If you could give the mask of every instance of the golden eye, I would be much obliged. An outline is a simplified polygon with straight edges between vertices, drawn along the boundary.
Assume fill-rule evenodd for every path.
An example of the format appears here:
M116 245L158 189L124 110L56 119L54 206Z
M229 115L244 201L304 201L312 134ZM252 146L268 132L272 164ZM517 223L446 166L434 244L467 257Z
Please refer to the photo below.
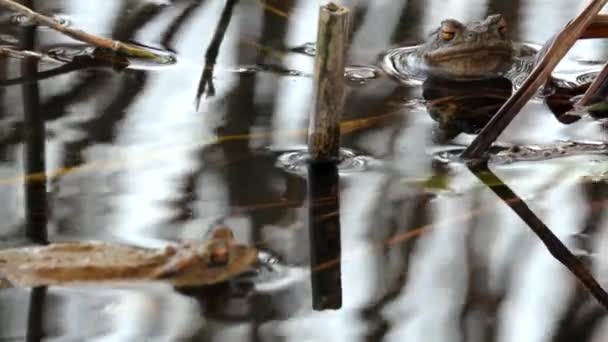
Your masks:
M441 39L445 41L449 41L453 39L455 36L457 31L460 31L461 27L461 24L455 20L446 20L441 23L440 31L439 34Z
M453 31L442 30L441 33L441 38L445 41L449 41L453 39L455 35L455 32Z
M498 31L501 35L505 35L507 33L508 29L508 27L505 19L503 18L501 18L498 24Z
M229 260L229 250L227 245L223 244L218 244L211 247L206 261L209 266L222 266L228 264Z

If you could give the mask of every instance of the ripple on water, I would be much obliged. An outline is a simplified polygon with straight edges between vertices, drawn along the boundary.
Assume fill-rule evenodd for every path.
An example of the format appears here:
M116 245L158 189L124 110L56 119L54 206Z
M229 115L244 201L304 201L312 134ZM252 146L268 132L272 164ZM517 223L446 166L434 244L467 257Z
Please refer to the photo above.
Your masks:
M316 43L314 42L307 42L302 45L294 47L289 49L289 51L297 53L299 53L314 57L316 54Z
M345 73L344 75L346 80L358 84L364 84L371 80L372 80L378 77L379 71L378 69L372 66L349 66L345 68Z
M414 45L416 46L401 47L388 50L381 58L380 65L384 72L406 85L415 86L422 84L424 80L424 74L422 71L420 60L417 56L416 52L420 45Z
M352 150L341 148L340 151L340 161L338 165L338 169L341 174L347 174L368 171L376 168L380 165L380 161L371 157L358 155ZM286 152L280 155L277 160L277 166L287 172L301 176L306 176L308 172L308 168L310 157L306 147L302 147L291 151Z
M579 84L585 84L590 83L597 77L600 72L598 71L589 71L591 72L587 72L579 74L576 78L576 83Z

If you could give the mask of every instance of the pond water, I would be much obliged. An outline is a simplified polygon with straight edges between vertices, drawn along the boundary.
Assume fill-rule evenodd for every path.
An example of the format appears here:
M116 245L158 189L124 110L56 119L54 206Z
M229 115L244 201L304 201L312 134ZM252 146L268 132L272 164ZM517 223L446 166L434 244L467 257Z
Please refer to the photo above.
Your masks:
M437 123L428 112L420 82L405 83L378 73L381 56L390 48L418 44L447 16L465 21L500 12L506 17L515 41L542 45L582 8L586 1L560 0L343 0L354 14L342 135L345 159L338 169L317 176L316 182L336 187L332 201L310 200L309 172L301 158L312 104L313 57L319 2L306 0L245 0L103 1L49 0L28 2L37 10L64 19L67 24L87 31L172 52L178 62L166 65L136 63L121 71L106 67L81 68L42 79L0 87L0 245L22 245L27 227L47 225L49 241L98 240L159 248L172 241L202 239L220 222L231 227L239 240L260 247L270 267L229 286L184 293L159 284L55 287L34 291L18 288L0 290L0 341L19 341L40 336L49 341L561 341L602 341L608 337L605 312L567 269L559 263L508 204L513 198L501 199L454 155L469 144L475 135L461 133L453 139L437 139ZM559 122L540 96L528 104L498 140L504 147L490 169L577 255L586 261L599 283L608 288L608 224L604 206L608 199L606 123L588 116L570 124ZM320 303L311 284L311 255L309 228L329 217L340 224L341 261L328 267L340 273L333 304ZM81 46L43 27L36 28L6 12L0 12L1 44L24 44L37 51ZM45 119L46 204L23 187L38 178L27 174L37 162L23 142L32 135L22 113L34 110ZM573 80L585 72L596 71L608 53L605 40L580 41L559 66L562 79ZM0 80L16 79L26 70L19 59L1 57ZM41 62L40 71L54 68Z

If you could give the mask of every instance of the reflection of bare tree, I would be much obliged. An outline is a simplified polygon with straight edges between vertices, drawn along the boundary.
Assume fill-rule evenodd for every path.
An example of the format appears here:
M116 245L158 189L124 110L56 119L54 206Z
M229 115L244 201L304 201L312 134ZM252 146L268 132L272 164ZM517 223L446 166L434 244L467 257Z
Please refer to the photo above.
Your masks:
M554 337L554 342L581 341L590 341L595 331L605 317L604 310L591 300L582 286L577 286L575 293L569 301L568 309L562 318ZM597 236L600 232L606 211L605 204L608 200L608 183L604 180L597 181L590 179L586 179L581 185L587 204L587 213L586 218L583 224L583 228L576 236L578 239L576 247L585 255L591 255L592 251L592 246L591 242L596 240ZM593 266L593 259L582 256L586 260L589 267Z
M410 259L418 239L409 239L398 244L384 245L379 256L376 260L376 268L379 272L375 273L378 294L371 294L370 298L378 298L364 308L361 313L371 328L366 335L366 341L382 341L389 331L390 326L388 320L384 318L382 312L392 303L401 296L408 280ZM375 217L382 217L387 205L390 215L384 224L377 224L374 228L374 236L381 241L385 241L397 236L401 236L420 228L428 225L432 222L431 207L431 200L435 197L424 190L418 189L412 199L410 191L387 204L384 200L380 201L376 211ZM439 164L433 164L433 177L447 176L447 170ZM389 189L394 187L395 180L390 180L386 183L384 191L378 192L383 194L390 193Z
M196 12L196 11L202 4L204 0L191 0L190 2L176 18L171 23L166 30L162 36L161 41L161 46L171 52L175 52L173 45L176 35L180 30L192 17Z
M101 99L102 106L92 119L79 124L80 128L84 133L81 139L71 141L65 144L62 168L68 168L76 166L86 162L82 152L94 143L109 143L114 141L116 135L115 131L117 126L127 114L127 109L146 86L147 76L145 71L129 70L114 77L107 77L104 71L92 70L77 84L88 85L84 90L74 90L48 100L57 107L51 108L51 112L57 113L63 111L62 107L74 102L81 102L87 100L87 97L68 97L83 95L91 97L98 92L101 87L106 86L114 88L113 97L106 99L93 98L97 101ZM125 2L125 7L118 12L123 15L116 18L116 24L113 30L112 39L127 41L136 34L137 30L153 19L161 11L158 3L151 8L149 4L142 7L130 8L130 2ZM78 219L74 219L73 213L69 213L61 217L57 217L58 225L64 232L72 227L81 232L82 228ZM62 199L64 207L79 213L79 208L86 204L82 201L82 193L87 191L80 187L81 192L74 197L70 196ZM54 182L57 192L62 184L60 175ZM96 203L96 208L107 208L103 203ZM93 81L92 85L86 81Z
M486 216L482 214L473 216L468 232L466 254L468 270L468 278L466 295L460 316L463 341L479 341L490 342L496 340L498 310L506 294L506 289L494 281L494 286L490 283L491 273L488 253L489 247L496 238L495 230L487 230L483 221ZM474 195L471 210L483 206L482 193L478 191ZM502 276L507 277L510 273L508 269ZM506 284L505 278L499 283Z
M424 18L426 6L424 0L408 0L402 11L397 27L396 27L391 40L396 43L409 42L417 40L422 36L426 34L426 32L421 32L422 27L421 23Z
M205 55L205 63L198 87L196 97L196 107L198 108L201 96L205 93L209 96L215 96L215 91L213 83L213 71L215 66L218 53L226 31L231 19L233 8L239 0L228 0L226 3L223 11L210 44Z
M543 243L552 256L565 266L586 288L604 307L608 308L608 295L593 276L587 268L553 233L530 209L524 201L520 198L488 168L486 161L475 161L467 164L472 173L484 183L514 211L529 227Z
M206 199L207 189L201 186L205 176L210 175L222 178L213 182L218 186L224 186L230 208L229 212L238 212L247 218L252 229L251 240L258 243L261 239L261 230L265 225L277 223L286 216L290 209L288 205L282 205L286 192L290 196L297 197L297 203L291 203L296 207L305 197L299 194L305 192L304 182L297 183L299 188L294 190L284 173L275 167L276 157L275 153L262 153L251 150L252 140L248 138L241 139L227 139L215 145L205 146L197 152L200 166L184 177L180 184L180 198L172 204L179 205L180 214L173 218L178 221L196 219L196 205ZM250 136L254 128L267 128L272 120L276 90L276 81L265 74L238 74L235 86L221 99L225 113L216 131L217 136L222 137L235 136L246 137ZM252 323L250 334L253 342L261 339L259 329L260 325L286 309L277 306L273 303L281 303L280 299L270 301L267 294L254 294L246 304L247 314L242 317ZM283 44L287 28L286 19L264 10L260 37L257 44L264 45ZM229 39L238 41L243 37L250 38L251 26L256 21L251 18L251 6L258 6L254 3L240 2L238 9L247 16L247 20L241 20L239 25L240 35ZM246 46L238 51L237 64L264 63L267 56L263 49L253 57ZM285 12L290 12L295 0L273 2L273 6ZM256 96L256 87L262 87L268 96ZM256 144L265 145L271 137L256 139ZM288 190L277 189L276 184L287 184ZM236 11L224 9L224 15L233 15ZM214 115L218 112L210 112L204 115ZM213 336L213 330L205 333ZM212 317L220 314L211 312ZM227 25L228 17L222 25ZM230 1L234 6L237 1ZM219 47L219 41L214 46Z
M519 33L519 20L521 16L519 14L521 6L521 0L514 0L506 2L501 0L490 0L487 6L487 15L494 14L502 14L506 20L509 26L509 32L512 37L516 37Z

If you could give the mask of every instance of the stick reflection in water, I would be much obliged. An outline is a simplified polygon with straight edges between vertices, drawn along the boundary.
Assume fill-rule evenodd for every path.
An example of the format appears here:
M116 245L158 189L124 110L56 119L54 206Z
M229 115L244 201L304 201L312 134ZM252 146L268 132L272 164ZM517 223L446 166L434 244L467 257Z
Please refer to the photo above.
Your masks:
M311 272L311 279L313 302L313 309L317 310L332 309L339 309L342 304L341 263L332 261L340 260L341 255L339 201L339 178L337 165L333 162L313 162L308 166L309 220L310 250L310 268L315 271ZM333 264L329 267L319 267L329 263Z

